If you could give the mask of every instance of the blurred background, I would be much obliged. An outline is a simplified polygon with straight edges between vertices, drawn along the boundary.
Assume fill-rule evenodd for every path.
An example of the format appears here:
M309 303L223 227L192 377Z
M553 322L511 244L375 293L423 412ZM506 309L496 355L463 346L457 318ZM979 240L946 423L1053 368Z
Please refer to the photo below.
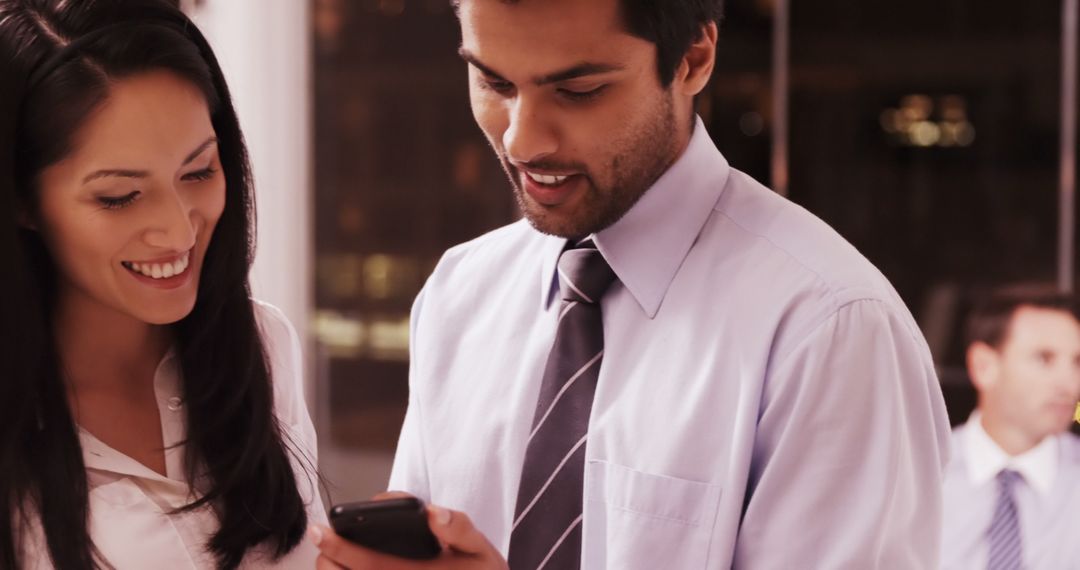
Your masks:
M975 402L964 368L961 325L974 297L997 284L1044 279L1071 288L1075 279L1076 29L1063 25L1063 14L1075 13L1078 0L909 0L905 2L820 0L728 0L714 79L698 105L712 137L732 164L820 216L854 244L891 280L916 316L932 348L953 423L964 422ZM407 399L408 317L411 302L444 249L518 218L509 186L469 111L465 64L455 55L460 35L448 0L184 0L182 4L211 39L226 71L252 152L259 200L259 255L252 279L258 296L283 308L305 339L309 369L309 400L321 439L321 465L336 501L365 498L384 488Z

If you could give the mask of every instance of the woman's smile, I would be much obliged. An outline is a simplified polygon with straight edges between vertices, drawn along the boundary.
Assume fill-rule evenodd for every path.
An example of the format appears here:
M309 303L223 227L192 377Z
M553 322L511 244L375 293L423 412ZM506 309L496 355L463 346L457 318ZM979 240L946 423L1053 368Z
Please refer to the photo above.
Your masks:
M125 261L121 263L135 279L144 284L163 289L175 289L188 283L191 275L191 250L178 255L147 261Z

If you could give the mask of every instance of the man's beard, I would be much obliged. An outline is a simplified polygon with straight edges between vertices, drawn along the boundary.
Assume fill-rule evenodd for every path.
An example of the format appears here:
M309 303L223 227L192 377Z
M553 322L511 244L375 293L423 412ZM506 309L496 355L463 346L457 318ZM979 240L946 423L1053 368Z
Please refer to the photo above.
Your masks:
M665 92L654 115L621 140L613 143L617 150L607 166L607 182L602 185L597 184L595 175L584 164L536 161L528 164L530 168L551 172L574 172L581 175L586 186L582 198L573 213L568 216L555 215L529 197L524 190L521 171L512 165L504 154L500 156L500 161L511 182L519 208L534 228L543 233L571 239L579 238L602 231L620 220L668 168L676 157L676 123L671 92Z

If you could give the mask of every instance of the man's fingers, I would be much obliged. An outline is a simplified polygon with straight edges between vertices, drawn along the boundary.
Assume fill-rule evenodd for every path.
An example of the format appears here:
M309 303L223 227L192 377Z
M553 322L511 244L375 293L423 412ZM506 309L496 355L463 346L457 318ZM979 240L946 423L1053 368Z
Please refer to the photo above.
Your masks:
M466 514L434 506L428 506L428 523L438 540L447 547L438 561L422 562L407 560L371 550L352 543L336 534L331 528L315 524L309 528L308 537L322 552L317 564L317 570L398 570L411 569L451 563L454 568L464 564L469 568L476 567L505 570L506 564L502 557L473 524Z
M440 541L451 549L461 553L477 555L484 554L494 549L484 536L475 527L466 514L432 505L428 505L428 511L429 525L433 533Z
M357 570L375 569L386 570L392 570L403 567L401 559L370 550L354 544L334 533L332 529L319 525L311 525L308 532L308 538L318 547L322 554L320 559L325 558L329 562L336 564L338 568ZM325 568L335 570L335 566L317 566L321 570Z
M320 550L324 559L346 568L362 568L369 564L368 553L337 535L332 529L319 525L312 525L308 532L308 537Z

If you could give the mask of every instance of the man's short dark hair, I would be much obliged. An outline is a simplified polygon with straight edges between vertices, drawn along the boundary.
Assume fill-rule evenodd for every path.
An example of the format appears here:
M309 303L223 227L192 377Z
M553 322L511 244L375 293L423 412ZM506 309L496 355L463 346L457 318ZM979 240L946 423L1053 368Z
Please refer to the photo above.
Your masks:
M703 29L707 24L720 21L722 17L724 0L619 0L629 33L654 44L657 49L657 68L662 85L666 87L671 84L679 64L692 44L702 37ZM456 10L460 0L451 0ZM517 3L522 0L502 0L507 3Z
M630 33L656 45L658 70L661 82L665 87L671 84L679 64L692 44L701 38L704 26L713 22L719 22L723 13L723 0L620 0L624 16Z
M1005 286L992 290L981 302L976 304L967 320L966 333L967 347L979 341L999 350L1006 339L1013 317L1018 309L1025 307L1065 311L1080 320L1080 307L1075 296L1062 291L1053 284L1043 283L1030 283Z

